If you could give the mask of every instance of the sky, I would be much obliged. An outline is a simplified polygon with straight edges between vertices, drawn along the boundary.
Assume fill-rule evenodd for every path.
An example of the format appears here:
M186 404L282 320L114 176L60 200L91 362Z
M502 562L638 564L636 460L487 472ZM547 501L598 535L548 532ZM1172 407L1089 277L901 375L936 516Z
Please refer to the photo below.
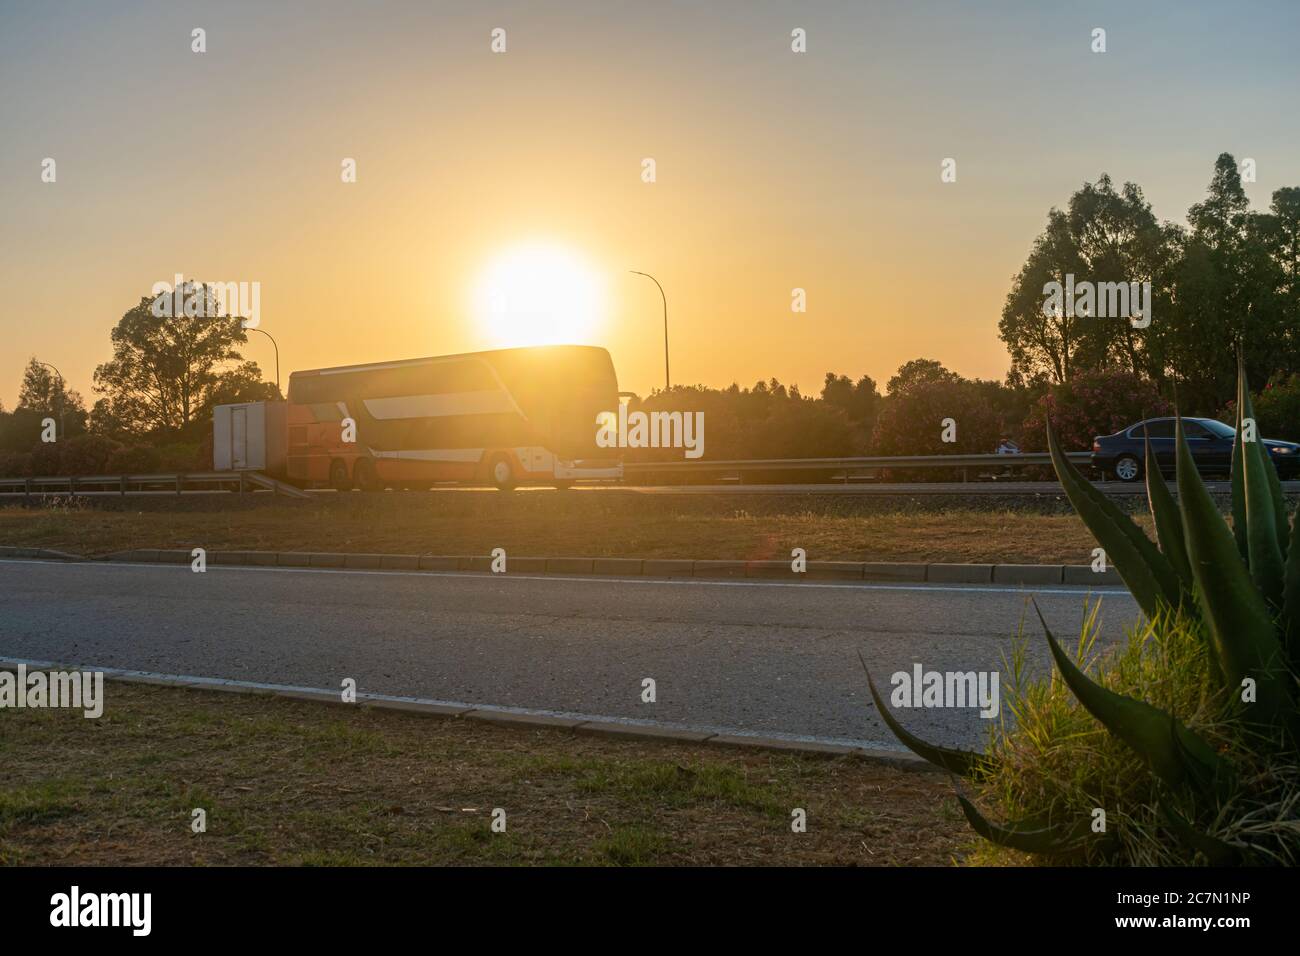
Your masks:
M1300 4L1284 2L725 2L223 2L0 2L0 402L12 408L29 357L52 363L93 403L92 371L111 356L109 333L121 314L172 276L260 283L260 327L278 341L284 382L292 370L478 350L533 341L543 318L519 306L520 277L541 269L585 320L549 333L609 348L623 389L643 394L664 382L662 305L651 272L667 292L672 382L719 386L775 377L816 394L827 371L885 381L907 359L930 357L967 376L1002 379L1010 362L996 331L1004 299L1051 207L1103 173L1140 184L1158 217L1179 222L1203 194L1219 152L1256 159L1259 180L1245 188L1258 209L1277 187L1300 184L1299 62ZM270 341L254 334L243 351L273 378ZM513 301L485 297L483 284L514 275ZM1096 27L1106 29L1106 53L1091 52ZM956 160L956 182L940 181L944 159ZM806 31L806 53L792 52L792 30ZM341 181L344 159L356 160L356 182ZM805 290L806 312L791 311L793 289ZM206 52L192 52L193 29L205 30ZM42 182L44 159L55 159L56 182ZM491 50L496 28L505 30L505 53ZM644 182L644 159L654 159L654 182Z

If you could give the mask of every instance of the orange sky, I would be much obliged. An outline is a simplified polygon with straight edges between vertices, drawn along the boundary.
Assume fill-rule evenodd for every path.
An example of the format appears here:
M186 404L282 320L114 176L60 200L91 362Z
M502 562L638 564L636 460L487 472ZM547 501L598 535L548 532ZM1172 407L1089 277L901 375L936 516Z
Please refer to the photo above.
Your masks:
M262 327L279 340L283 370L498 347L471 304L474 278L503 248L537 238L573 249L607 278L607 316L587 340L611 349L622 387L643 393L663 382L659 293L629 268L656 274L669 294L673 381L722 385L774 376L816 393L826 370L886 380L902 361L926 355L970 376L1002 378L1008 359L995 331L1004 295L1052 205L1104 171L1141 184L1159 216L1179 220L1203 191L1218 151L1257 158L1260 182L1247 187L1258 208L1300 172L1292 99L1300 74L1278 21L1296 23L1294 7L1260 3L1257 17L1188 4L1096 4L1086 13L1031 4L887 3L566 4L332 4L91 4L6 6L0 17L0 191L0 285L7 299L0 323L0 401L11 407L28 357L53 362L90 401L93 366L109 358L111 325L156 282L174 275L261 283ZM270 344L258 336L245 351L271 376ZM1089 53L1089 30L1099 23L1109 29L1108 53ZM790 52L790 29L808 30L808 53ZM340 183L342 158L358 160L358 183ZM190 29L206 28L208 53L190 52ZM958 182L940 183L939 162L957 158ZM507 28L507 53L491 54L489 32ZM808 312L790 312L791 288L807 289ZM40 182L41 159L57 160L58 183ZM658 182L640 181L642 158L656 159Z

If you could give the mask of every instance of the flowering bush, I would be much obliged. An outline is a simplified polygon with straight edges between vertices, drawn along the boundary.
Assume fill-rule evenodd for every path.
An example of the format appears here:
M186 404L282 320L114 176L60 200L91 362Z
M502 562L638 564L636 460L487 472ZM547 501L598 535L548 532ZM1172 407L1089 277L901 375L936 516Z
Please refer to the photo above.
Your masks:
M1300 374L1293 373L1289 376L1277 375L1266 384L1263 390L1252 396L1256 421L1261 437L1291 441L1300 441ZM1235 402L1230 402L1219 418L1227 422L1235 422Z
M1131 373L1115 369L1104 369L1079 374L1064 384L1050 387L1031 408L1024 422L1022 448L1026 451L1046 451L1045 427L1049 416L1062 447L1069 451L1089 450L1094 436L1110 434L1144 419L1172 413L1172 406L1159 393L1154 383L1136 378Z

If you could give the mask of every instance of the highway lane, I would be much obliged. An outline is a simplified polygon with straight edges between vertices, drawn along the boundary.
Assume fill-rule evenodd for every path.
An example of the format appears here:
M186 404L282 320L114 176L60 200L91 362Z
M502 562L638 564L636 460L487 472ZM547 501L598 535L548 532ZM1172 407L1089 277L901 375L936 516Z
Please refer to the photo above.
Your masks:
M891 673L921 664L928 670L998 670L1027 604L1028 590L998 587L625 579L211 567L201 575L184 566L0 561L0 656L332 689L351 676L363 692L653 721L673 725L851 740L898 748L873 709L857 655L861 651L883 691ZM971 709L915 709L899 715L906 725L933 740L978 745L988 724ZM1079 632L1086 591L1056 587L1033 591L1055 633L1072 642ZM1125 591L1108 588L1103 594L1101 643L1112 644L1138 617L1136 605ZM1026 621L1032 669L1045 673L1048 656L1036 621ZM642 703L642 679L656 680L657 703Z

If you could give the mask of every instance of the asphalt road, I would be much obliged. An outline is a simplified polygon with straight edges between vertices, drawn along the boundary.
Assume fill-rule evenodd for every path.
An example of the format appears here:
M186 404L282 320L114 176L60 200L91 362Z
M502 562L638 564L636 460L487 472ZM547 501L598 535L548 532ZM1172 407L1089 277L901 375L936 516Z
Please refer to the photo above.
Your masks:
M848 740L899 749L872 706L857 655L860 650L885 694L891 674L921 664L928 670L999 670L1022 614L1029 613L1026 590L1005 587L680 581L212 567L198 575L186 566L0 561L0 657L325 688L354 677L361 692L639 720L673 725ZM982 741L987 724L973 709L917 709L899 713L905 724L933 740L970 746ZM1079 632L1086 591L1056 587L1033 592L1058 637L1072 641ZM1102 593L1102 643L1113 643L1139 616L1131 596L1117 588ZM1035 618L1027 624L1034 672L1045 672L1048 656ZM642 679L656 680L657 703L642 703Z

